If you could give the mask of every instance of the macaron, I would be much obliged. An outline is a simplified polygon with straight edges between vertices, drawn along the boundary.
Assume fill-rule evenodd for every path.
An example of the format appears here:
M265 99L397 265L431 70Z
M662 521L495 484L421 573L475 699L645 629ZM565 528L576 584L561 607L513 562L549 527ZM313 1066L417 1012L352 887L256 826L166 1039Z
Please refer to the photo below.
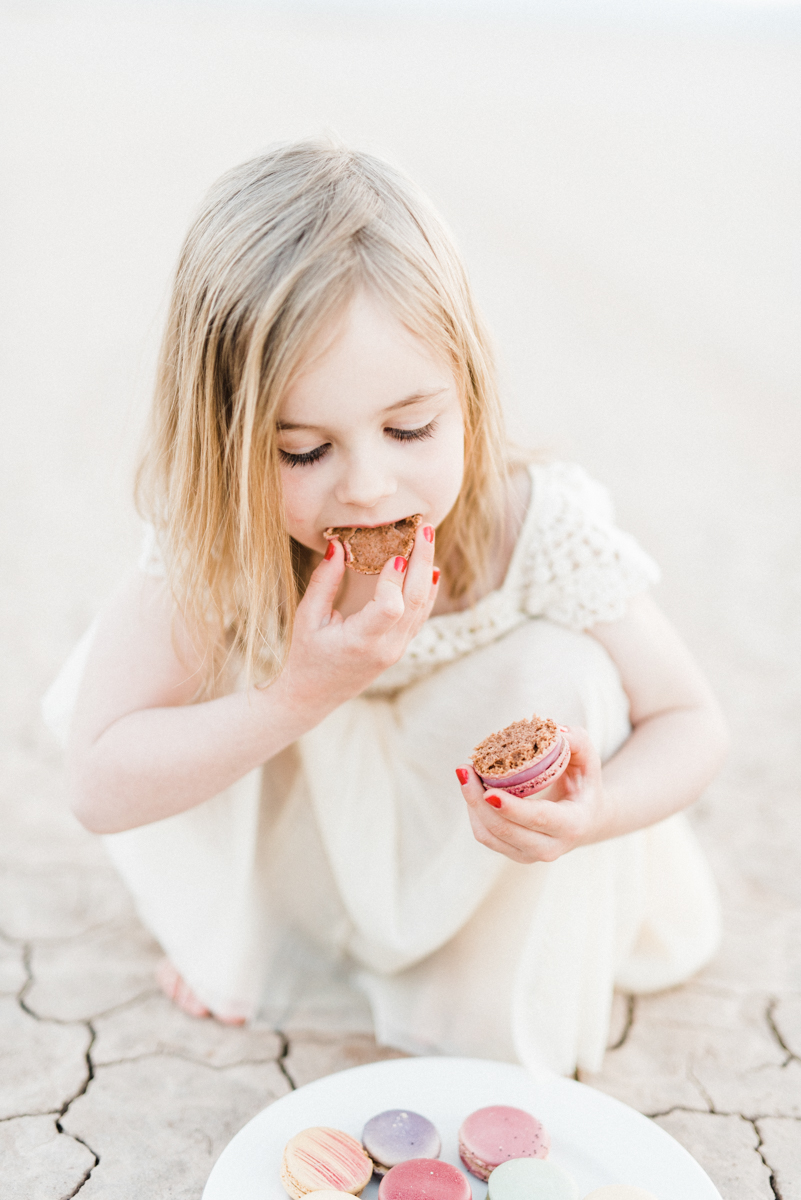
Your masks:
M519 1158L502 1163L489 1175L487 1200L580 1200L580 1192L576 1181L564 1170L552 1162L531 1158Z
M311 1127L295 1135L285 1146L281 1168L281 1181L293 1200L299 1200L311 1192L323 1190L339 1191L349 1194L359 1194L372 1177L373 1163L357 1140L342 1131L326 1127Z
M623 1185L608 1185L594 1190L586 1196L584 1200L658 1200L654 1193L638 1187Z
M508 1160L526 1158L546 1159L550 1148L550 1135L533 1115L520 1109L507 1106L491 1106L477 1110L468 1116L462 1124L458 1135L460 1157L469 1171L480 1179L487 1180L495 1168Z
M472 1192L468 1179L458 1168L437 1159L421 1158L405 1161L391 1168L381 1180L378 1193L379 1200L471 1200Z
M473 766L486 788L500 788L520 797L531 795L552 784L567 768L570 758L570 744L551 719L540 719L535 713L531 719L514 722L498 732L490 735L475 747L471 756Z
M423 519L419 513L390 524L370 527L351 526L343 527L330 527L324 530L323 536L330 541L337 540L343 545L346 565L357 572L367 574L379 574L388 559L395 556L408 557L413 547L416 531Z
M384 1174L399 1163L416 1158L437 1159L441 1150L441 1141L438 1133L431 1121L419 1114L406 1110L387 1110L370 1119L365 1125L362 1137L363 1146L372 1159L376 1174Z
M341 1200L342 1196L346 1198L353 1194L336 1190L324 1189L326 1190L318 1190L304 1194L304 1200Z

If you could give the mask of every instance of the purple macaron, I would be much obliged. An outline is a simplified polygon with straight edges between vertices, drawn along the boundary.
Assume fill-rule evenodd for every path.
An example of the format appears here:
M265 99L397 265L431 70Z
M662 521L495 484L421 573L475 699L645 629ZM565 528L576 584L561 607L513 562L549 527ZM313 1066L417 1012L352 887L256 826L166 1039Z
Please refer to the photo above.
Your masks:
M365 1125L362 1136L364 1148L373 1160L375 1172L381 1176L400 1163L419 1158L437 1159L441 1150L441 1141L435 1126L424 1116L408 1110L388 1110L373 1117Z

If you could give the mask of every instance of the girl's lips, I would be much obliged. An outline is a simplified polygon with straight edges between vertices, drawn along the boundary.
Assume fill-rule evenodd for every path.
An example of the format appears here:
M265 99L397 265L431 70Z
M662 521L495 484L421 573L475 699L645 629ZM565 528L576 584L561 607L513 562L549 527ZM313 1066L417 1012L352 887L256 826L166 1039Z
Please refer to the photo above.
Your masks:
M407 520L411 520L414 514L411 514L391 520L371 523L359 523L346 521L342 521L338 523L332 522L325 527L327 529L333 528L346 529L360 529L383 528L390 525L396 525Z

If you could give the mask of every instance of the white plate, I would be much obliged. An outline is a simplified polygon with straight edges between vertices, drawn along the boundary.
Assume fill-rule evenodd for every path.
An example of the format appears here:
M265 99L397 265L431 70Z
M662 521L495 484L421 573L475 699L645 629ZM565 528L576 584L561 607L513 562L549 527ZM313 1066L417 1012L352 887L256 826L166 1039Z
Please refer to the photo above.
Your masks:
M399 1059L369 1064L322 1078L283 1097L252 1119L232 1140L215 1165L203 1193L203 1200L288 1200L279 1178L283 1148L291 1136L305 1128L318 1125L338 1127L358 1138L367 1119L389 1108L409 1108L431 1118L443 1138L442 1158L460 1167L456 1137L462 1120L473 1110L492 1104L506 1104L532 1111L548 1129L552 1137L551 1159L568 1170L578 1182L582 1196L594 1188L618 1182L651 1190L661 1200L723 1200L709 1178L685 1149L653 1122L615 1099L582 1084L558 1077L538 1082L520 1066L486 1060L441 1057ZM485 1200L486 1185L470 1176L474 1200ZM361 1195L367 1200L375 1200L378 1185L373 1180Z

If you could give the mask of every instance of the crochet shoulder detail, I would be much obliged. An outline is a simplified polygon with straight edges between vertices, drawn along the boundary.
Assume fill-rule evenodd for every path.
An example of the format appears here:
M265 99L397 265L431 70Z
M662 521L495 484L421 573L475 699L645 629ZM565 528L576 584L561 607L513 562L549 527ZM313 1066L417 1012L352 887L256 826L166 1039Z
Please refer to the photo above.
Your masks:
M660 573L656 564L631 535L617 528L608 491L577 465L558 462L532 468L533 489L532 508L525 526L526 544L518 564L522 604L528 616L542 616L576 630L584 630L599 622L609 622L623 617L629 599L659 581Z

